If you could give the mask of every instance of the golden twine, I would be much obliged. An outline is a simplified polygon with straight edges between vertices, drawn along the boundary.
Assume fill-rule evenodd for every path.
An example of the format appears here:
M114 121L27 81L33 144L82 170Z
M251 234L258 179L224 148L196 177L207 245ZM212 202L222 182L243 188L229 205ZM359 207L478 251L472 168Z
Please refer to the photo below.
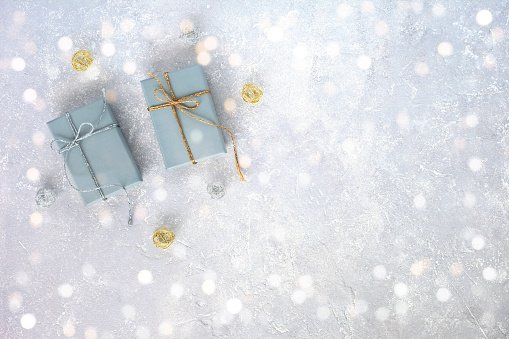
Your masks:
M79 71L84 71L93 63L93 59L90 53L89 52L84 50L80 50L73 55L72 60L72 64L73 68Z
M186 148L190 159L193 164L196 164L190 148L187 141L177 115L176 108L191 117L203 123L224 129L229 133L233 144L233 148L236 161L237 170L241 181L246 181L240 169L238 158L232 132L227 128L199 118L187 110L195 110L199 107L199 103L197 101L188 99L205 94L209 94L210 90L203 91L187 96L176 99L170 84L170 83L167 71L164 74L171 96L165 91L161 83L152 73L147 73L156 80L161 87L154 90L154 95L157 99L167 103L147 108L148 111L156 110L164 108L171 107L178 125ZM162 91L166 98L167 99L162 99L157 96L157 91ZM196 105L195 106L189 107L182 104L189 103Z
M256 103L262 98L263 94L263 93L259 87L253 85L247 84L243 86L242 93L242 97L245 102L252 103Z
M153 237L153 241L156 246L157 247L161 248L166 249L172 244L175 238L175 234L167 229L166 228L162 228L155 231Z

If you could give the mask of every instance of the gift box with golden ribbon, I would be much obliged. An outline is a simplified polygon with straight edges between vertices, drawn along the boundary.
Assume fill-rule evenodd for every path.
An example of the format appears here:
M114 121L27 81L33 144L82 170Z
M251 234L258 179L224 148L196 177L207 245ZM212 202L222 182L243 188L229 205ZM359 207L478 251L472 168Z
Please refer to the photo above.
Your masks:
M238 162L236 149L233 140L233 136L230 130L220 125L214 107L211 95L203 69L199 64L156 76L149 73L151 77L140 82L151 117L166 169L176 168L188 164L195 164L199 161L227 153L221 129L228 132L232 140L237 168L240 178L244 181Z

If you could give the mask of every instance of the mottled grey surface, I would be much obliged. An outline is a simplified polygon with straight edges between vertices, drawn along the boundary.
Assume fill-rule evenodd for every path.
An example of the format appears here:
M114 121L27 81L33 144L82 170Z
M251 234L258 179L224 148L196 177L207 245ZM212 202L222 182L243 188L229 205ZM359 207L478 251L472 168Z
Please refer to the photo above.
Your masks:
M0 131L0 287L0 337L5 338L210 338L503 338L509 336L509 166L508 69L509 9L507 1L347 1L229 1L42 1L2 0L0 4L0 100L2 107ZM128 228L126 198L122 195L85 209L77 193L65 182L61 157L49 149L50 135L44 123L100 97L103 88L142 172L145 183L129 191L135 205L134 225ZM150 72L170 71L198 62L205 68L220 122L233 131L247 182L238 181L230 140L226 156L166 172L139 83ZM187 19L202 31L205 40L194 49L178 39ZM155 228L166 227L176 233L176 242L167 250L156 248L151 240ZM87 72L76 72L69 63L73 53L83 48L91 52L95 61ZM245 104L240 95L244 83L256 84L265 92L261 104ZM35 194L40 187L52 187L58 195L54 204L45 209L35 204ZM224 182L227 194L215 201L206 190L210 182Z

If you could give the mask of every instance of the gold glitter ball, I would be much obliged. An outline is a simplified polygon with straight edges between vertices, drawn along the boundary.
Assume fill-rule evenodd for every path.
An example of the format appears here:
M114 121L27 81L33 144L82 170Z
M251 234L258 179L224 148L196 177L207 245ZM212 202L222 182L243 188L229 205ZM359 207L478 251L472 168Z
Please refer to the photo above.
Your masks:
M155 231L153 237L153 241L156 246L157 247L161 248L166 249L172 244L175 238L175 234L167 229L166 228L162 228Z
M76 70L80 71L84 71L93 63L93 59L91 55L88 51L82 50L80 50L73 55L72 60L72 65Z
M243 86L242 92L242 96L243 100L249 103L256 103L260 100L263 95L263 93L259 87L253 85L247 84Z

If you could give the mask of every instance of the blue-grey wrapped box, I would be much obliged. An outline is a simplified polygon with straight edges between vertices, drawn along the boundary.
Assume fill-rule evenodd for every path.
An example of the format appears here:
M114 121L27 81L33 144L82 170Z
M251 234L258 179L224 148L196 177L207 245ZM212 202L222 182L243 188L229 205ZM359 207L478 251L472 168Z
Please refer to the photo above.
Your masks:
M164 73L160 75L141 81L142 88L151 117L166 169L170 169L216 156L226 153L225 144L220 127L203 122L206 121L219 126L218 120L203 68L199 65L195 65L172 72L167 72L168 82ZM186 110L194 116L203 120L201 121L188 115L179 108L179 104L182 109ZM180 100L177 106L171 103ZM162 86L165 92L158 90Z
M64 158L65 164L81 197L86 207L112 196L142 181L141 175L124 137L113 115L109 106L103 98L49 122L47 124L53 136L58 149Z

